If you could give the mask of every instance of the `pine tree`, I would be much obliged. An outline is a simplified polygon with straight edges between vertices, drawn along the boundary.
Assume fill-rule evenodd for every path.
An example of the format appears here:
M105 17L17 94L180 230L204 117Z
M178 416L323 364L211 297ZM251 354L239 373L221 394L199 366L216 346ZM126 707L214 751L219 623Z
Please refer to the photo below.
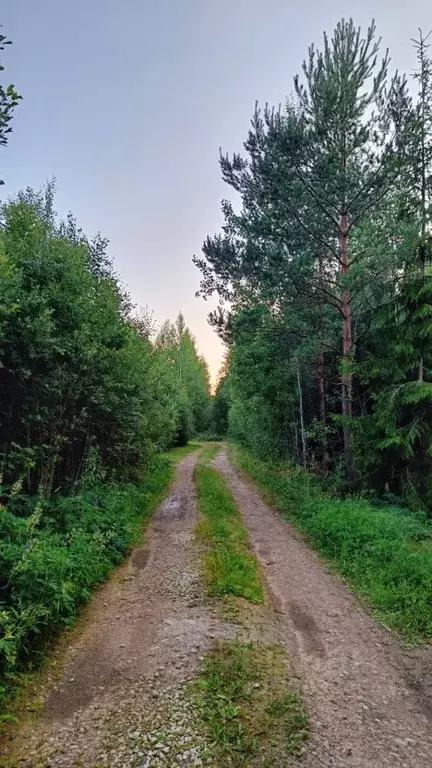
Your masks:
M396 75L388 85L388 51L378 64L380 39L376 40L375 23L371 24L364 38L352 20L343 20L337 24L331 41L325 33L323 52L310 47L308 60L303 63L303 81L295 77L295 88L304 122L306 155L293 156L293 172L309 198L306 215L302 214L302 224L325 250L339 270L339 304L342 317L342 371L341 378L344 445L347 477L354 478L350 423L352 416L352 371L354 355L352 327L352 297L350 287L351 267L362 258L362 254L353 252L350 242L355 228L369 212L381 202L390 191L398 175L396 125L400 110L405 101L405 81ZM311 212L318 211L327 219L326 233L315 228L315 218Z

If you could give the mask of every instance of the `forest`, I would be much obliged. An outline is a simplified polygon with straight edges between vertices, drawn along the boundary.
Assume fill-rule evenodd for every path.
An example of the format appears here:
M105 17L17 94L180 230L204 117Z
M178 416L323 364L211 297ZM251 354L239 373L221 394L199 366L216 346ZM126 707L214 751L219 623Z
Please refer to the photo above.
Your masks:
M27 188L0 202L0 722L28 670L38 668L60 634L73 625L83 606L142 538L146 522L174 485L173 457L195 452L175 475L182 480L174 502L183 518L169 520L154 537L167 561L150 560L161 582L154 601L142 567L140 594L130 592L131 611L163 600L158 621L175 628L181 623L177 613L223 596L270 606L263 568L277 563L250 546L260 524L262 539L268 534L284 568L294 568L286 553L297 546L319 550L325 561L301 559L303 588L312 573L327 600L336 596L327 583L328 566L340 575L379 621L414 644L432 637L432 234L432 37L420 30L412 45L417 67L409 76L395 70L373 22L365 32L344 18L318 46L312 44L282 106L256 105L242 150L219 155L220 169L230 193L222 202L222 230L209 234L193 261L199 271L199 298L218 297L218 306L208 320L225 345L225 357L213 394L206 362L182 313L158 326L150 310L135 305L110 256L109 241L100 233L88 236L71 213L63 219L56 214L54 181L37 190ZM238 749L237 704L222 709L221 679L210 666L212 685L204 681L219 737L232 728L230 749ZM21 98L14 85L0 85L0 145L6 151ZM299 742L306 737L306 716L295 695ZM205 562L189 574L189 554L198 546ZM248 675L243 664L245 700L251 703ZM0 51L6 54L11 41L0 33ZM170 631L184 655L183 634ZM300 530L303 538L293 536L283 517ZM297 624L305 625L302 605L297 605ZM123 604L115 618L130 621ZM208 638L192 652L213 648ZM185 627L200 623L186 612ZM282 588L291 591L290 570ZM229 620L239 620L232 605Z
M341 20L331 36L324 35L322 47L311 46L286 102L277 108L256 106L242 152L220 154L221 175L231 190L231 198L222 201L223 230L205 239L202 256L193 259L201 272L201 296L219 295L220 307L209 320L229 347L216 395L215 412L219 427L259 459L287 460L320 476L341 494L358 493L407 505L413 510L432 513L432 282L431 278L432 104L432 64L429 51L430 37L420 30L413 44L417 65L412 77L394 71L373 22L364 35L352 20Z

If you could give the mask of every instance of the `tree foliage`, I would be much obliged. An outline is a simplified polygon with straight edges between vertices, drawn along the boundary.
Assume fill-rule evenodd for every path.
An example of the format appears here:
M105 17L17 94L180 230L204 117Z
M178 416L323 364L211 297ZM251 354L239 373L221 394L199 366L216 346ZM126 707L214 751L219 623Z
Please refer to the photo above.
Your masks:
M192 436L205 432L208 425L210 402L210 389L208 368L205 359L198 353L194 337L186 327L183 315L180 311L174 324L167 320L156 337L156 347L170 368L173 386L177 389L179 401L179 418L175 440L178 445L185 445Z
M280 110L256 108L242 154L220 155L222 177L240 198L240 207L226 200L221 204L224 220L222 232L204 240L203 257L194 259L202 274L201 295L219 294L222 304L209 320L229 346L229 370L227 380L230 432L259 457L289 457L297 463L308 463L323 472L340 471L352 485L370 484L382 492L415 493L425 499L432 455L430 411L432 376L430 353L431 282L430 195L432 130L431 65L428 53L428 37L421 33L415 43L418 55L417 98L411 98L404 75L389 76L389 53L380 54L381 44L373 21L364 35L352 20L341 20L331 36L324 35L322 50L311 45L300 76L294 77L294 97Z
M74 486L82 474L90 450L96 448L103 466L113 473L127 473L146 462L153 452L168 446L177 439L185 418L189 419L186 438L200 428L209 400L206 365L198 356L190 333L182 327L180 344L174 351L151 341L152 330L144 316L131 315L130 300L121 290L106 253L107 242L99 236L89 242L71 216L66 223L58 225L53 210L53 189L49 185L41 195L28 190L3 207L4 226L0 233L1 308L0 313L0 398L1 450L5 481L13 483L21 473L25 473L27 490L35 491L41 488L48 497L54 488Z

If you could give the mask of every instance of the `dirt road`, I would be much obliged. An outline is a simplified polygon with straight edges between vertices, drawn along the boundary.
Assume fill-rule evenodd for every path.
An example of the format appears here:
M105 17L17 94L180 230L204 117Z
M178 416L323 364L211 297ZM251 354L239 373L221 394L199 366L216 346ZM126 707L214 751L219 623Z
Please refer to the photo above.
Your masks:
M227 452L223 450L215 459L214 466L227 477L233 494L242 512L255 551L262 565L268 588L278 615L282 637L297 666L311 720L313 734L308 759L311 766L346 768L384 768L388 766L408 768L429 768L432 764L432 727L430 707L424 697L410 685L392 638L368 616L338 578L328 573L315 554L311 552L295 531L264 503L258 493L229 463Z
M161 506L148 533L149 545L138 549L110 583L97 594L88 612L84 630L73 635L59 679L45 680L42 713L28 719L9 742L2 744L0 765L33 768L113 768L146 768L215 765L194 704L186 694L186 682L195 677L205 654L217 638L234 637L237 628L219 618L206 601L200 578L200 549L194 535L197 513L193 477L196 455L192 453L178 464L176 482L169 497ZM214 466L226 476L250 533L251 542L260 561L272 604L257 612L253 630L254 639L283 643L292 657L310 715L312 730L311 740L299 764L307 768L384 768L388 767L425 768L432 764L431 722L424 698L408 683L393 640L364 611L338 578L330 574L289 525L264 503L256 490L231 467L225 449L215 459Z
M196 455L192 454L178 464L175 484L170 495L161 506L149 530L149 546L135 550L128 564L93 600L85 631L71 644L60 680L53 687L47 686L42 717L27 722L14 741L2 746L2 757L19 766L83 766L120 766L197 765L206 765L206 746L201 735L196 732L196 718L191 703L183 694L185 682L193 677L202 660L202 655L213 643L215 638L229 635L230 629L207 610L199 575L199 553L196 549L193 531L197 516L193 477Z

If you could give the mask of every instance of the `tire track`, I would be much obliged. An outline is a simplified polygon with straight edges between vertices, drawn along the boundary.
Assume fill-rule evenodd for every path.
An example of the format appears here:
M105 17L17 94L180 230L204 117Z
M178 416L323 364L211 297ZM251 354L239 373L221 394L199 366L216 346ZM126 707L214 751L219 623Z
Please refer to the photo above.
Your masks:
M432 752L431 723L424 699L408 683L393 642L389 635L369 617L339 578L328 573L318 558L306 545L296 531L262 500L257 490L233 468L224 449L216 458L213 465L227 478L248 530L256 554L260 561L278 618L282 640L292 656L301 679L306 703L310 713L313 736L305 764L319 768L395 768L430 768Z

